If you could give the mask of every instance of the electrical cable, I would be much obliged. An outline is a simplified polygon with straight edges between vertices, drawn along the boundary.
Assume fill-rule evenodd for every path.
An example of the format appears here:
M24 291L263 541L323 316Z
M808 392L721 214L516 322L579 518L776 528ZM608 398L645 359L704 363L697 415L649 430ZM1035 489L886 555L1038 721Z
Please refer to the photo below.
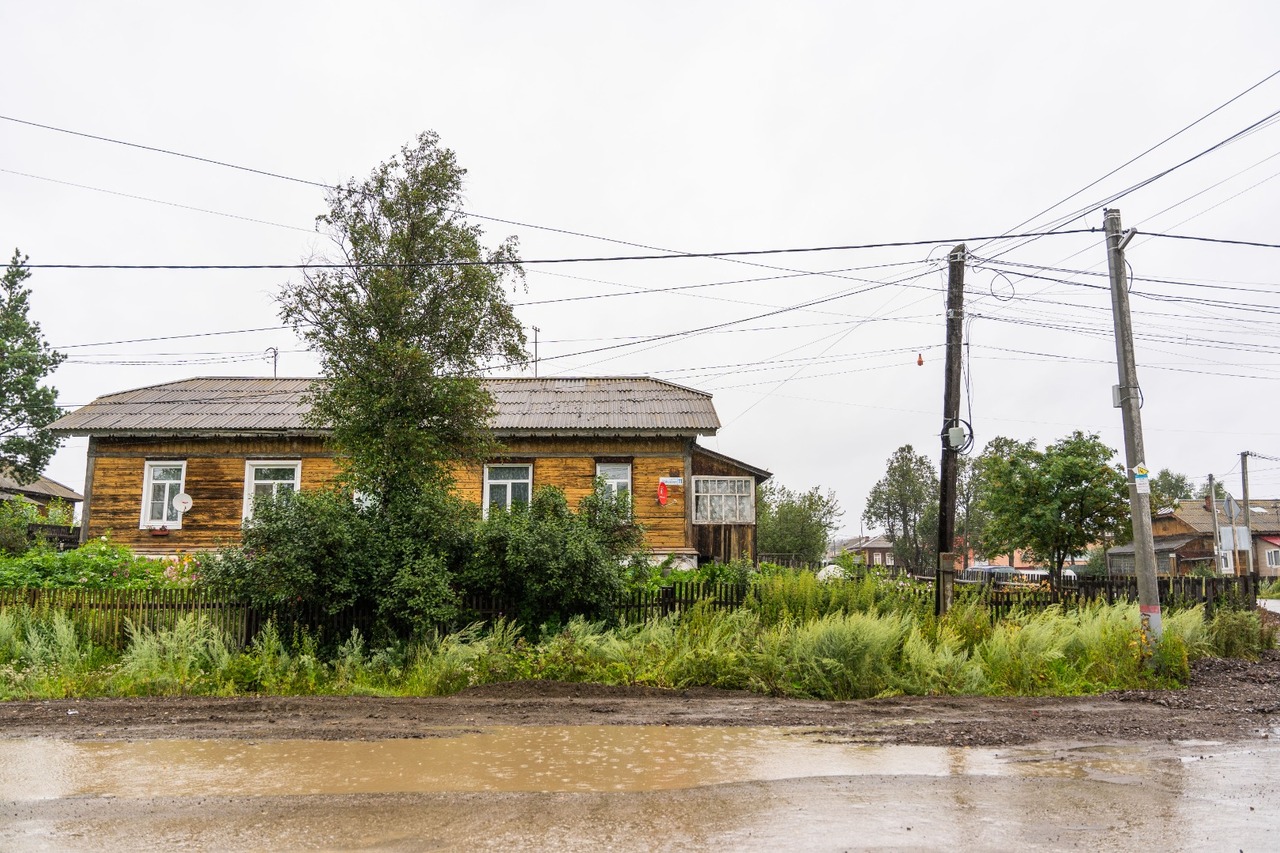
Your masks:
M254 223L313 234L316 233L314 228L306 228L220 211L159 199L116 191L37 175L15 170L0 168L0 172L71 187L88 190L115 196L152 203Z
M225 264L23 264L26 269L97 270L236 270L381 269L421 269L481 266L517 266L547 264L592 263L717 258L736 256L759 256L929 246L942 242L957 242L985 239L981 237L936 239L809 247L795 247L652 255L604 256L532 259L466 260L456 261L371 263ZM1101 229L1088 228L1044 233L1039 236L1061 236L1097 232Z
M1083 193L1186 132L1277 76L1280 75L1280 69L1278 69L1164 139L1095 180L1041 211L1016 225L1010 231L1025 227L1042 216Z

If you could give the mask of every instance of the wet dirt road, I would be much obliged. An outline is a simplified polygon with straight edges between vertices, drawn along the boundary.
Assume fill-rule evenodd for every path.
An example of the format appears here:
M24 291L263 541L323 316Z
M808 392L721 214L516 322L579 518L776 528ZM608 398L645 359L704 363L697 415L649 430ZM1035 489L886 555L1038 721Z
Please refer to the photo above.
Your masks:
M829 731L779 727L581 726L489 726L440 730L423 739L358 741L240 740L79 741L22 738L0 741L0 850L287 849L471 850L476 849L614 850L773 849L1057 849L1274 850L1280 843L1280 749L1271 738L1231 743L1150 743L1138 745L989 748L854 744Z

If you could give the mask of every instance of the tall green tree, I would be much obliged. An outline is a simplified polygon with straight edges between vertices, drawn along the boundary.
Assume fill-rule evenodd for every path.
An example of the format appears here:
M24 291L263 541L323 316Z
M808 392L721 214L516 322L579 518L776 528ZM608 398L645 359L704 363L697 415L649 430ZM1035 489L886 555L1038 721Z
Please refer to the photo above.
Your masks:
M980 475L978 460L970 456L961 456L959 460L956 495L956 550L962 553L965 569L969 566L970 551L979 559L991 556L984 546L984 538L989 520L989 515L982 502L986 483Z
M912 569L929 569L936 563L936 539L939 492L939 479L932 462L918 453L908 444L897 449L888 460L885 475L871 490L863 518L867 523L884 529L887 537L893 544L896 564Z
M843 513L834 492L830 490L824 495L817 486L802 493L769 481L757 490L756 519L759 553L795 555L808 563L817 563L821 561L826 550L830 535L836 528Z
M464 170L434 132L426 132L362 181L352 181L329 192L329 211L317 218L318 228L334 242L336 268L310 268L280 296L282 316L319 356L324 379L310 395L309 422L331 429L334 447L348 459L353 486L385 506L416 501L426 491L448 485L450 462L480 459L493 451L488 424L493 404L479 377L486 366L525 359L525 336L505 292L507 285L522 282L515 238L508 238L492 251L482 244L482 230L462 213Z
M1192 499L1193 489L1190 479L1185 475L1163 468L1150 481L1150 501L1151 511L1153 515L1162 510L1175 508L1179 501Z
M26 267L27 257L16 250L0 282L0 470L23 483L31 482L40 475L59 446L60 440L48 432L47 428L58 416L56 388L43 383L47 376L65 359L45 342L39 324L28 317L30 289L24 284L31 274Z
M990 514L987 539L1000 550L1025 549L1047 565L1055 578L1060 577L1066 558L1085 553L1089 547L1125 536L1128 529L1128 503L1125 477L1121 468L1111 462L1116 452L1093 435L1077 431L1040 451L1033 442L1021 443L1006 440L981 459L981 474L987 482L983 505Z

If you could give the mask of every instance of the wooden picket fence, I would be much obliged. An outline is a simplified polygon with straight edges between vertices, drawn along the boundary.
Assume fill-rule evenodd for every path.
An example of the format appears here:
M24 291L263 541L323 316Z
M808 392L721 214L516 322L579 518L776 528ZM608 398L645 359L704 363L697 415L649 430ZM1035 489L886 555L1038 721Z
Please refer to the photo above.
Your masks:
M1138 601L1137 578L1130 577L1074 578L1065 578L1057 585L1043 584L1037 587L994 584L984 588L979 596L997 620L1015 609L1040 609L1056 604L1072 606L1099 600L1109 603ZM1162 576L1157 578L1161 607L1167 609L1182 609L1203 604L1206 619L1211 618L1216 608L1254 609L1257 604L1258 578L1248 576L1218 577Z
M64 611L73 617L97 643L120 648L127 642L130 623L137 629L163 630L171 627L182 617L193 614L204 617L223 632L230 643L241 647L256 633L257 624L252 608L244 603L230 602L207 591L192 588L109 590L24 588L0 588L0 610L13 607L26 607L37 612Z

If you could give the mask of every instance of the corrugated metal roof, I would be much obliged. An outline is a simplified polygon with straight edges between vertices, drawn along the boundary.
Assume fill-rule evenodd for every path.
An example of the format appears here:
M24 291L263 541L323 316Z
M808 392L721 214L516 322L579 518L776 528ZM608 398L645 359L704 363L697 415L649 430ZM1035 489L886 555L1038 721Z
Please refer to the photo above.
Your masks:
M0 493L43 496L51 498L55 497L74 502L83 501L83 496L66 486L47 477L41 476L31 483L21 484L10 475L0 472Z
M569 433L714 434L720 425L710 394L649 377L607 377L599 378L486 378L485 385L495 399L497 411L491 427L500 434ZM106 395L54 422L52 429L69 435L306 431L303 417L308 408L302 399L316 380L307 378L272 379L240 377L190 379Z
M1212 512L1205 508L1203 501L1184 501L1170 514L1202 534L1212 534L1214 529L1214 517ZM1254 532L1280 532L1280 503L1272 499L1250 500L1251 524ZM1228 525L1228 518L1220 500L1217 509L1217 519L1219 527ZM1243 524L1243 510L1236 520L1236 525Z

